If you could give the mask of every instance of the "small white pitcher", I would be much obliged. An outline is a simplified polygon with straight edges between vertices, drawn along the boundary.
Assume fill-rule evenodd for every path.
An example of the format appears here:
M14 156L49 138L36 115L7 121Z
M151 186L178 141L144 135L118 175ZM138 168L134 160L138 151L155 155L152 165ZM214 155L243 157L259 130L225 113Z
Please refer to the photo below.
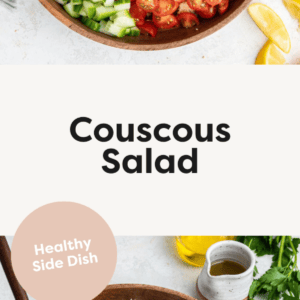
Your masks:
M249 290L253 280L253 274L255 263L255 257L252 251L245 245L239 242L233 241L222 241L213 245L207 250L206 257L206 261L202 271L199 276L197 282L197 289L201 300L241 300L248 299ZM246 271L237 275L227 275L213 276L210 274L211 262L229 260L237 262L246 268Z

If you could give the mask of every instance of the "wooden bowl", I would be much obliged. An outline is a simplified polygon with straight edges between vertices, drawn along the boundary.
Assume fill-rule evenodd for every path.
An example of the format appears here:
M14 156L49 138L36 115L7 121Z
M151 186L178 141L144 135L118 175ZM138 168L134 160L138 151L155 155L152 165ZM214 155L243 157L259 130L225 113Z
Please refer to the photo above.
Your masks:
M46 9L60 21L71 29L84 36L97 42L110 46L118 48L144 51L170 49L191 43L201 39L215 32L224 26L236 17L239 13L243 11L252 0L231 0L229 7L225 14L223 16L218 15L211 19L207 20L201 20L199 26L194 27L187 29L182 27L170 30L160 30L155 38L148 36L142 35L138 37L130 37L126 36L123 38L115 38L102 33L93 31L84 25L78 20L71 17L64 11L63 7L53 0L39 0Z
M160 287L147 285L137 284L116 284L114 285L109 285L101 294L97 296L94 300L196 300L195 298L185 295L179 292L164 288Z

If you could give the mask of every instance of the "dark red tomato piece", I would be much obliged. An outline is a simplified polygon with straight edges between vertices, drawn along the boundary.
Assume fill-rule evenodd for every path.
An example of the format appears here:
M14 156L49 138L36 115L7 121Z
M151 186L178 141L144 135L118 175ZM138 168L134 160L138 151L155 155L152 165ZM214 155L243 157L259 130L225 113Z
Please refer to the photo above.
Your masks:
M200 10L201 8L202 3L203 5L203 0L187 0L187 3L189 7L193 10Z
M200 23L196 15L192 13L186 12L184 12L177 15L178 22L179 21L183 27L188 28L192 27L196 25L199 25Z
M141 31L142 34L149 34L153 37L155 37L157 33L157 27L152 23L154 22L148 21L144 21L146 22L142 25L138 26L138 27Z
M218 5L223 1L221 0L204 0L206 1L208 5L214 6Z
M165 16L173 14L178 8L179 4L178 2L175 2L175 0L158 0L158 6L157 8L153 10L153 13L158 16Z
M135 19L137 27L139 25L143 25L145 21L145 18L147 14L146 12L135 4L132 4L129 11L131 16Z
M218 11L220 15L224 14L227 10L229 5L229 0L221 0L223 1L219 4Z
M147 12L153 12L153 11L158 5L158 0L137 0L136 3L138 6L139 7L146 11Z
M213 6L209 5L204 1L200 10L197 10L197 12L201 18L203 18L207 19L211 18L215 16L217 12L217 6Z
M153 14L153 21L155 25L159 28L164 29L169 29L171 28L179 25L179 23L177 19L174 15L162 16L158 16Z

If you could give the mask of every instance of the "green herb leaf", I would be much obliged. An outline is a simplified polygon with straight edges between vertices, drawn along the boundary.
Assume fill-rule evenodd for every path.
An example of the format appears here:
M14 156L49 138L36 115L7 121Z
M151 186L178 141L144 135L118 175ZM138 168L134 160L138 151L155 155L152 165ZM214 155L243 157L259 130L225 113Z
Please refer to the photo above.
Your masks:
M270 236L241 236L236 239L245 244L256 253L256 256L273 255L273 262L270 269L258 279L254 280L250 288L249 295L249 300L254 300L254 297L258 295L264 295L269 300L278 300L282 299L287 300L300 300L300 272L297 267L297 260L298 248L300 244L300 239L296 238L277 236L276 237ZM253 275L255 277L258 273L257 267L255 266Z
M297 278L300 283L300 271L297 271Z
M283 299L286 300L293 300L297 299L297 298L290 296L286 294L283 296ZM298 297L298 299L299 299L299 298Z
M259 272L256 265L254 267L253 277L256 277L257 276Z

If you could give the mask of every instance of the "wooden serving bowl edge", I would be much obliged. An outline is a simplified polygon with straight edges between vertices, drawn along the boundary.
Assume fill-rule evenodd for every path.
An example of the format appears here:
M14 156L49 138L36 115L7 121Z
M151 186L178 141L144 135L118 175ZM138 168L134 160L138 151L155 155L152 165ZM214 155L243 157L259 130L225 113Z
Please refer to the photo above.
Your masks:
M55 17L69 28L85 37L97 42L113 47L130 50L146 51L170 49L189 44L206 37L219 30L231 21L243 11L252 0L231 0L229 7L225 14L217 16L208 20L201 20L200 25L188 29L184 28L179 28L168 30L160 30L155 38L149 36L131 37L126 36L123 38L112 37L102 33L93 31L81 23L79 19L74 19L65 12L62 6L53 0L39 0L42 5Z
M114 284L112 285L108 285L104 291L92 300L197 300L192 297L176 291L161 287L157 286L148 285L140 284Z

